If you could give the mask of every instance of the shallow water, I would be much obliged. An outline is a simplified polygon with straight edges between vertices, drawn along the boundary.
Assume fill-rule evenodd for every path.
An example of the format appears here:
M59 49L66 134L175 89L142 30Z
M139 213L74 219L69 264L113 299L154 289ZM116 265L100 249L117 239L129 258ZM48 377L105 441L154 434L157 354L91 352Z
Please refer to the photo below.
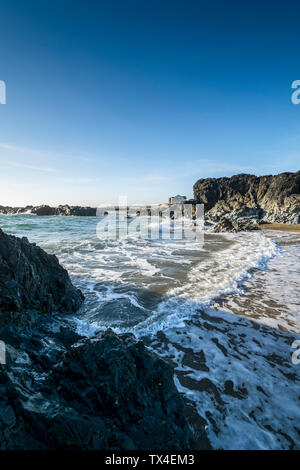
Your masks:
M291 363L291 345L300 329L299 302L299 238L296 234L264 233L217 234L205 233L204 244L190 240L140 240L138 233L115 240L109 232L98 238L96 230L99 219L83 217L38 217L30 215L12 216L0 216L0 226L5 232L27 237L50 253L55 253L64 267L68 269L74 283L81 288L86 297L85 303L73 320L79 333L90 336L101 329L112 327L118 332L130 331L143 340L157 352L173 363L176 369L176 386L185 394L196 433L199 429L199 447L201 447L201 430L205 424L205 431L213 448L281 448L300 447L299 410L299 388L300 367Z
M195 306L210 305L216 297L233 292L242 293L241 283L251 275L250 270L254 268L262 269L276 253L278 249L271 239L267 238L260 233L227 236L205 233L204 245L192 240L148 240L140 239L136 236L124 236L117 240L107 238L107 234L99 239L96 233L98 218L70 217L38 217L27 215L1 216L0 222L4 231L20 236L27 236L31 242L35 242L48 252L56 254L60 261L68 270L76 284L85 292L87 299L84 307L80 314L82 319L93 323L97 327L113 326L121 331L129 328L144 333L149 328L154 331L190 317Z

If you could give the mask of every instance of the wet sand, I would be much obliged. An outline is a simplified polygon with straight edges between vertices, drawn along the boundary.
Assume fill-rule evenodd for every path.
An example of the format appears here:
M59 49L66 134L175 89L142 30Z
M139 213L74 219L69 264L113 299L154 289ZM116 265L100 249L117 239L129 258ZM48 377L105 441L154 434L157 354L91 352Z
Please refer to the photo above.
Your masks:
M265 230L265 229L270 230L282 231L289 232L299 232L300 234L300 224L277 224L273 223L271 224L265 224L259 225L259 228Z

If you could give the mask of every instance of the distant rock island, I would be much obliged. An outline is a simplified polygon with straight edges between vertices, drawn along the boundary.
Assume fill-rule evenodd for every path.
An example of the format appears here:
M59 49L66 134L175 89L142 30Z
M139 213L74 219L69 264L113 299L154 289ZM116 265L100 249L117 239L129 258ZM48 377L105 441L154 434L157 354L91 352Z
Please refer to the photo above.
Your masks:
M71 206L67 205L60 205L57 207L52 207L48 205L42 205L36 206L28 205L30 206L20 207L0 206L0 214L14 215L15 214L25 214L23 213L34 214L40 216L96 216L97 208L77 206Z

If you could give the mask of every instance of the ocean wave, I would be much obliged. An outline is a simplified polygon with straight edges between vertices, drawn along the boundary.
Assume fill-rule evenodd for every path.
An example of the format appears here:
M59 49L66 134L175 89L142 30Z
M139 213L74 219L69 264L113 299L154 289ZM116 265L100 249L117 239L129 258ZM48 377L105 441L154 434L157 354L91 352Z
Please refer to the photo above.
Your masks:
M192 266L188 265L186 269L186 279L178 287L168 288L159 296L156 306L153 310L145 308L141 299L138 289L136 289L136 296L132 297L128 293L131 287L127 286L126 290L127 294L123 292L121 296L131 302L133 307L138 307L147 312L147 315L139 315L138 321L133 326L131 318L130 325L126 325L125 316L123 325L119 320L117 324L111 323L111 327L118 333L133 331L136 336L153 335L159 331L180 324L184 326L185 322L197 314L199 309L205 309L213 305L216 298L234 292L238 294L243 294L243 283L253 275L254 270L265 269L270 259L279 253L280 249L273 241L265 237L262 233L248 234L243 233L226 237L228 241L228 248L211 251L202 251L202 259ZM121 284L128 282L128 278L122 280L114 271L113 281L119 280L120 284L112 284L110 288L110 298L103 292L96 294L101 303L93 308L99 311L99 319L93 322L95 330L102 328L101 319L101 310L104 302L109 302L113 296L118 297ZM140 269L140 273L144 270L144 275L148 274L154 276L151 272L151 263L140 256L138 263L136 259L130 258L136 270ZM160 270L156 270L154 274L158 274L157 280L152 279L149 296L154 295L155 291L153 284L161 282ZM165 253L164 262L169 258L170 252ZM99 285L99 277L93 287L97 292L97 282ZM216 242L222 244L222 240L216 236ZM154 250L152 260L156 254ZM138 276L135 270L134 277ZM137 312L132 312L133 317ZM166 246L162 249L166 251Z

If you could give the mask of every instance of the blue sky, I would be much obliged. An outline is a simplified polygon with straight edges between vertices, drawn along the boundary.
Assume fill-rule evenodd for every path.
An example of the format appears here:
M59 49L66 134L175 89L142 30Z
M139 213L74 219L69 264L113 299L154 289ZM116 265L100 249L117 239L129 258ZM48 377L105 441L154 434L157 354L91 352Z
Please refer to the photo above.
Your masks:
M76 1L54 0L50 2L5 0L0 3L0 79L7 83L7 104L0 106L0 204L15 205L48 203L54 205L62 203L95 205L117 201L120 195L127 195L130 203L165 202L170 195L180 193L191 197L193 183L200 177L230 176L235 173L248 172L259 175L299 170L300 107L291 103L291 83L300 77L299 47L300 43L300 5L295 1L258 2L224 1L205 2L179 1Z

